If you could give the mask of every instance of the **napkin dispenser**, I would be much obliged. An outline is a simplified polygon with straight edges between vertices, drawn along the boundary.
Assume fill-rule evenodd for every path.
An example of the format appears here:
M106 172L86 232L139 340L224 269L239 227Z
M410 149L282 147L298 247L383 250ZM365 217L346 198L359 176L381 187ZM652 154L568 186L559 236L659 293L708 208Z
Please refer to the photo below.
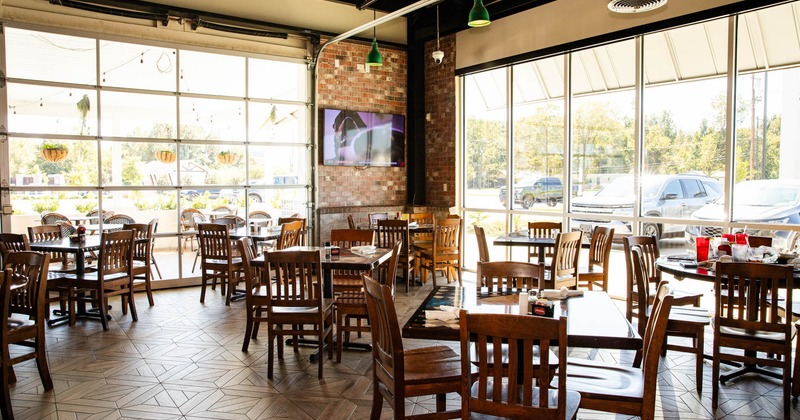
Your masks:
M550 301L545 301L537 300L530 302L530 314L537 316L548 317L552 318L554 315L554 302Z

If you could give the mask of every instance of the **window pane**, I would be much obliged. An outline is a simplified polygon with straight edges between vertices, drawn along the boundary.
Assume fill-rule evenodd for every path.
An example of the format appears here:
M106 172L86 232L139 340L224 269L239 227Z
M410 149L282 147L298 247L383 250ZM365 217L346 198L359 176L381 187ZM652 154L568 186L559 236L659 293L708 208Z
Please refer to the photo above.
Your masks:
M634 129L635 105L635 92L631 89L615 89L608 92L598 93L603 89L588 89L590 85L597 87L596 83L588 84L586 89L598 92L572 98L573 125L572 132L572 178L575 187L573 191L572 211L575 215L571 226L588 233L597 225L613 227L617 235L630 232L630 221L619 219L632 216L634 203L633 172L635 134ZM579 52L584 62L594 62L594 54L616 62L634 65L635 45L630 40L617 44ZM595 79L596 74L589 71L590 78L577 61L573 61L572 81L579 77Z
M119 142L103 141L102 146L102 168L103 184L114 186L177 186L177 156L175 144L167 143Z
M244 146L199 145L181 144L180 149L181 166L189 169L185 174L182 170L182 185L232 185L243 184L245 180Z
M11 137L9 143L9 169L11 177L11 185L24 186L97 186L97 145L96 141L47 140ZM43 153L42 149L45 144L54 145L61 145L67 150L66 157L59 161L48 161L43 154L53 155L47 152Z
M97 134L97 121L95 107L97 103L95 91L55 87L16 84L8 83L9 121L9 131L23 133L61 134L74 135L88 135L92 136Z
M464 77L465 89L464 116L466 122L465 143L465 190L464 199L466 207L496 209L503 208L504 185L507 169L506 93L506 69L500 69Z
M101 92L101 98L103 122L101 128L104 136L119 137L164 138L176 139L176 100L174 96L169 96L112 92Z
M652 219L662 217L687 220L697 217L696 212L719 197L722 190L720 180L724 177L725 159L725 127L726 85L724 76L699 80L686 80L678 83L646 84L644 88L644 163L642 181L641 215L645 218L642 228L643 234L654 234L661 238L684 238L687 224L662 223ZM670 49L664 47L663 39L675 39L675 48L684 48L688 45L708 45L709 40L725 34L726 25L701 24L646 36L644 40L645 62L645 74L651 68L655 71L666 66L678 66ZM725 58L725 49L718 51L718 59ZM688 72L684 78L692 79L689 68L680 67ZM696 61L694 65L701 67L706 61Z
M181 139L212 140L231 140L244 141L246 133L245 121L244 102L240 101L194 98L185 98L180 101Z
M250 58L248 62L249 66L249 97L253 98L274 99L306 101L308 88L307 66L302 63L292 63Z
M307 118L308 112L304 105L286 105L251 102L249 106L249 137L250 141L257 142L306 143L308 139L307 130Z
M245 97L245 57L181 50L180 55L180 91L185 92L223 95L241 97Z
M308 168L307 150L303 147L279 146L253 146L249 147L250 155L250 171L249 175L251 185L305 185L308 183L307 176Z
M92 85L96 85L96 41L94 39L5 27L7 77Z
M101 84L105 86L111 86L175 92L176 88L175 70L176 66L176 49L125 43L102 40L100 44L100 60Z
M27 233L27 227L41 224L41 214L54 212L65 216L73 224L85 222L80 218L91 210L98 207L98 197L93 191L42 191L39 189L30 191L11 191L11 204L14 210L11 220L11 231L15 233Z
M515 94L513 114L514 118L513 167L513 208L534 209L546 211L558 211L563 204L564 136L563 98L540 98L544 89L539 83L543 76L538 74L536 63L527 63L513 67Z

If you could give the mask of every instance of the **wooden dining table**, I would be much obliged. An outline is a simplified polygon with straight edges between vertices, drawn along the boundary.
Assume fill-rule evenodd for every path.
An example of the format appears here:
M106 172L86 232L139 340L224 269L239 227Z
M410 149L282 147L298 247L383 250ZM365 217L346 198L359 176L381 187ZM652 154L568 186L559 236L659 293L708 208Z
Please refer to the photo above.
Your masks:
M583 295L555 301L553 317L567 316L568 346L575 347L637 350L642 348L642 339L637 331L625 317L606 292L598 291L584 291ZM443 305L467 310L472 313L519 314L518 289L489 290L483 287L480 291L475 287L459 287L439 286L434 288L403 327L402 334L404 338L414 338L451 341L460 341L459 323L457 319L448 321L436 320L428 320L425 315L425 310L435 310Z
M545 260L546 250L555 246L555 238L537 237L532 237L527 234L527 231L520 231L518 232L512 232L508 234L499 236L494 239L493 245L498 246L516 246L533 247L537 248L538 254L538 262L542 264Z

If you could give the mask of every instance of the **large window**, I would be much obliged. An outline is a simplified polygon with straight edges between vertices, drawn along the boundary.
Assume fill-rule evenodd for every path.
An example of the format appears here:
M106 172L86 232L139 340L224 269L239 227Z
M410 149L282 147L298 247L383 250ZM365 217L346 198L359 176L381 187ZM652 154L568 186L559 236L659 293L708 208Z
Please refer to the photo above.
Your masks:
M465 126L463 212L485 223L488 237L521 228L526 220L561 220L566 229L589 231L598 224L614 227L617 235L645 234L658 236L663 254L690 252L696 235L717 235L727 231L746 230L751 234L773 236L775 247L784 248L800 229L800 167L795 163L800 150L800 122L782 116L800 113L800 44L793 18L800 10L798 2L646 35L579 51L464 77ZM543 185L559 183L565 193L552 195ZM739 48L734 58L727 55L732 33ZM611 288L622 294L623 275L611 280ZM732 84L728 81L729 68L738 70ZM496 138L490 149L483 144L490 135ZM506 251L505 255L518 260L526 256ZM498 197L499 209L489 198ZM566 79L570 95L563 94ZM497 99L490 107L487 97Z
M7 112L11 215L9 231L25 233L27 227L40 223L41 213L57 212L78 223L85 214L96 209L127 215L144 224L157 218L156 260L163 279L198 276L192 267L196 253L191 231L183 232L180 215L187 207L210 213L216 205L231 205L246 219L251 211L265 210L275 218L295 214L308 215L311 155L308 108L310 76L306 63L154 45L6 27L3 36L6 57L7 93ZM65 152L45 152L49 148L62 148Z

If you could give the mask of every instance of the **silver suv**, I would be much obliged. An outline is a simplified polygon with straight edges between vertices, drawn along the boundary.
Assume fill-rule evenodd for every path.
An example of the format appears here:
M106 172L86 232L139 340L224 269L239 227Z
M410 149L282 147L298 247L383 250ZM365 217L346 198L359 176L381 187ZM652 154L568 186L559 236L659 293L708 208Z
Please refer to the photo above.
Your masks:
M715 179L699 175L684 174L680 175L643 175L642 180L642 216L651 217L690 218L693 212L718 198L722 193L722 185ZM614 180L592 196L576 197L572 203L572 212L608 216L609 220L599 220L581 219L578 214L573 220L579 224L580 230L591 231L595 225L605 225L615 228L615 233L628 233L632 230L628 221L611 220L616 216L632 216L634 201L633 181L632 176L624 176ZM670 224L667 229L661 223L646 223L643 228L643 235L652 235L659 239L668 237L683 236L685 227Z

